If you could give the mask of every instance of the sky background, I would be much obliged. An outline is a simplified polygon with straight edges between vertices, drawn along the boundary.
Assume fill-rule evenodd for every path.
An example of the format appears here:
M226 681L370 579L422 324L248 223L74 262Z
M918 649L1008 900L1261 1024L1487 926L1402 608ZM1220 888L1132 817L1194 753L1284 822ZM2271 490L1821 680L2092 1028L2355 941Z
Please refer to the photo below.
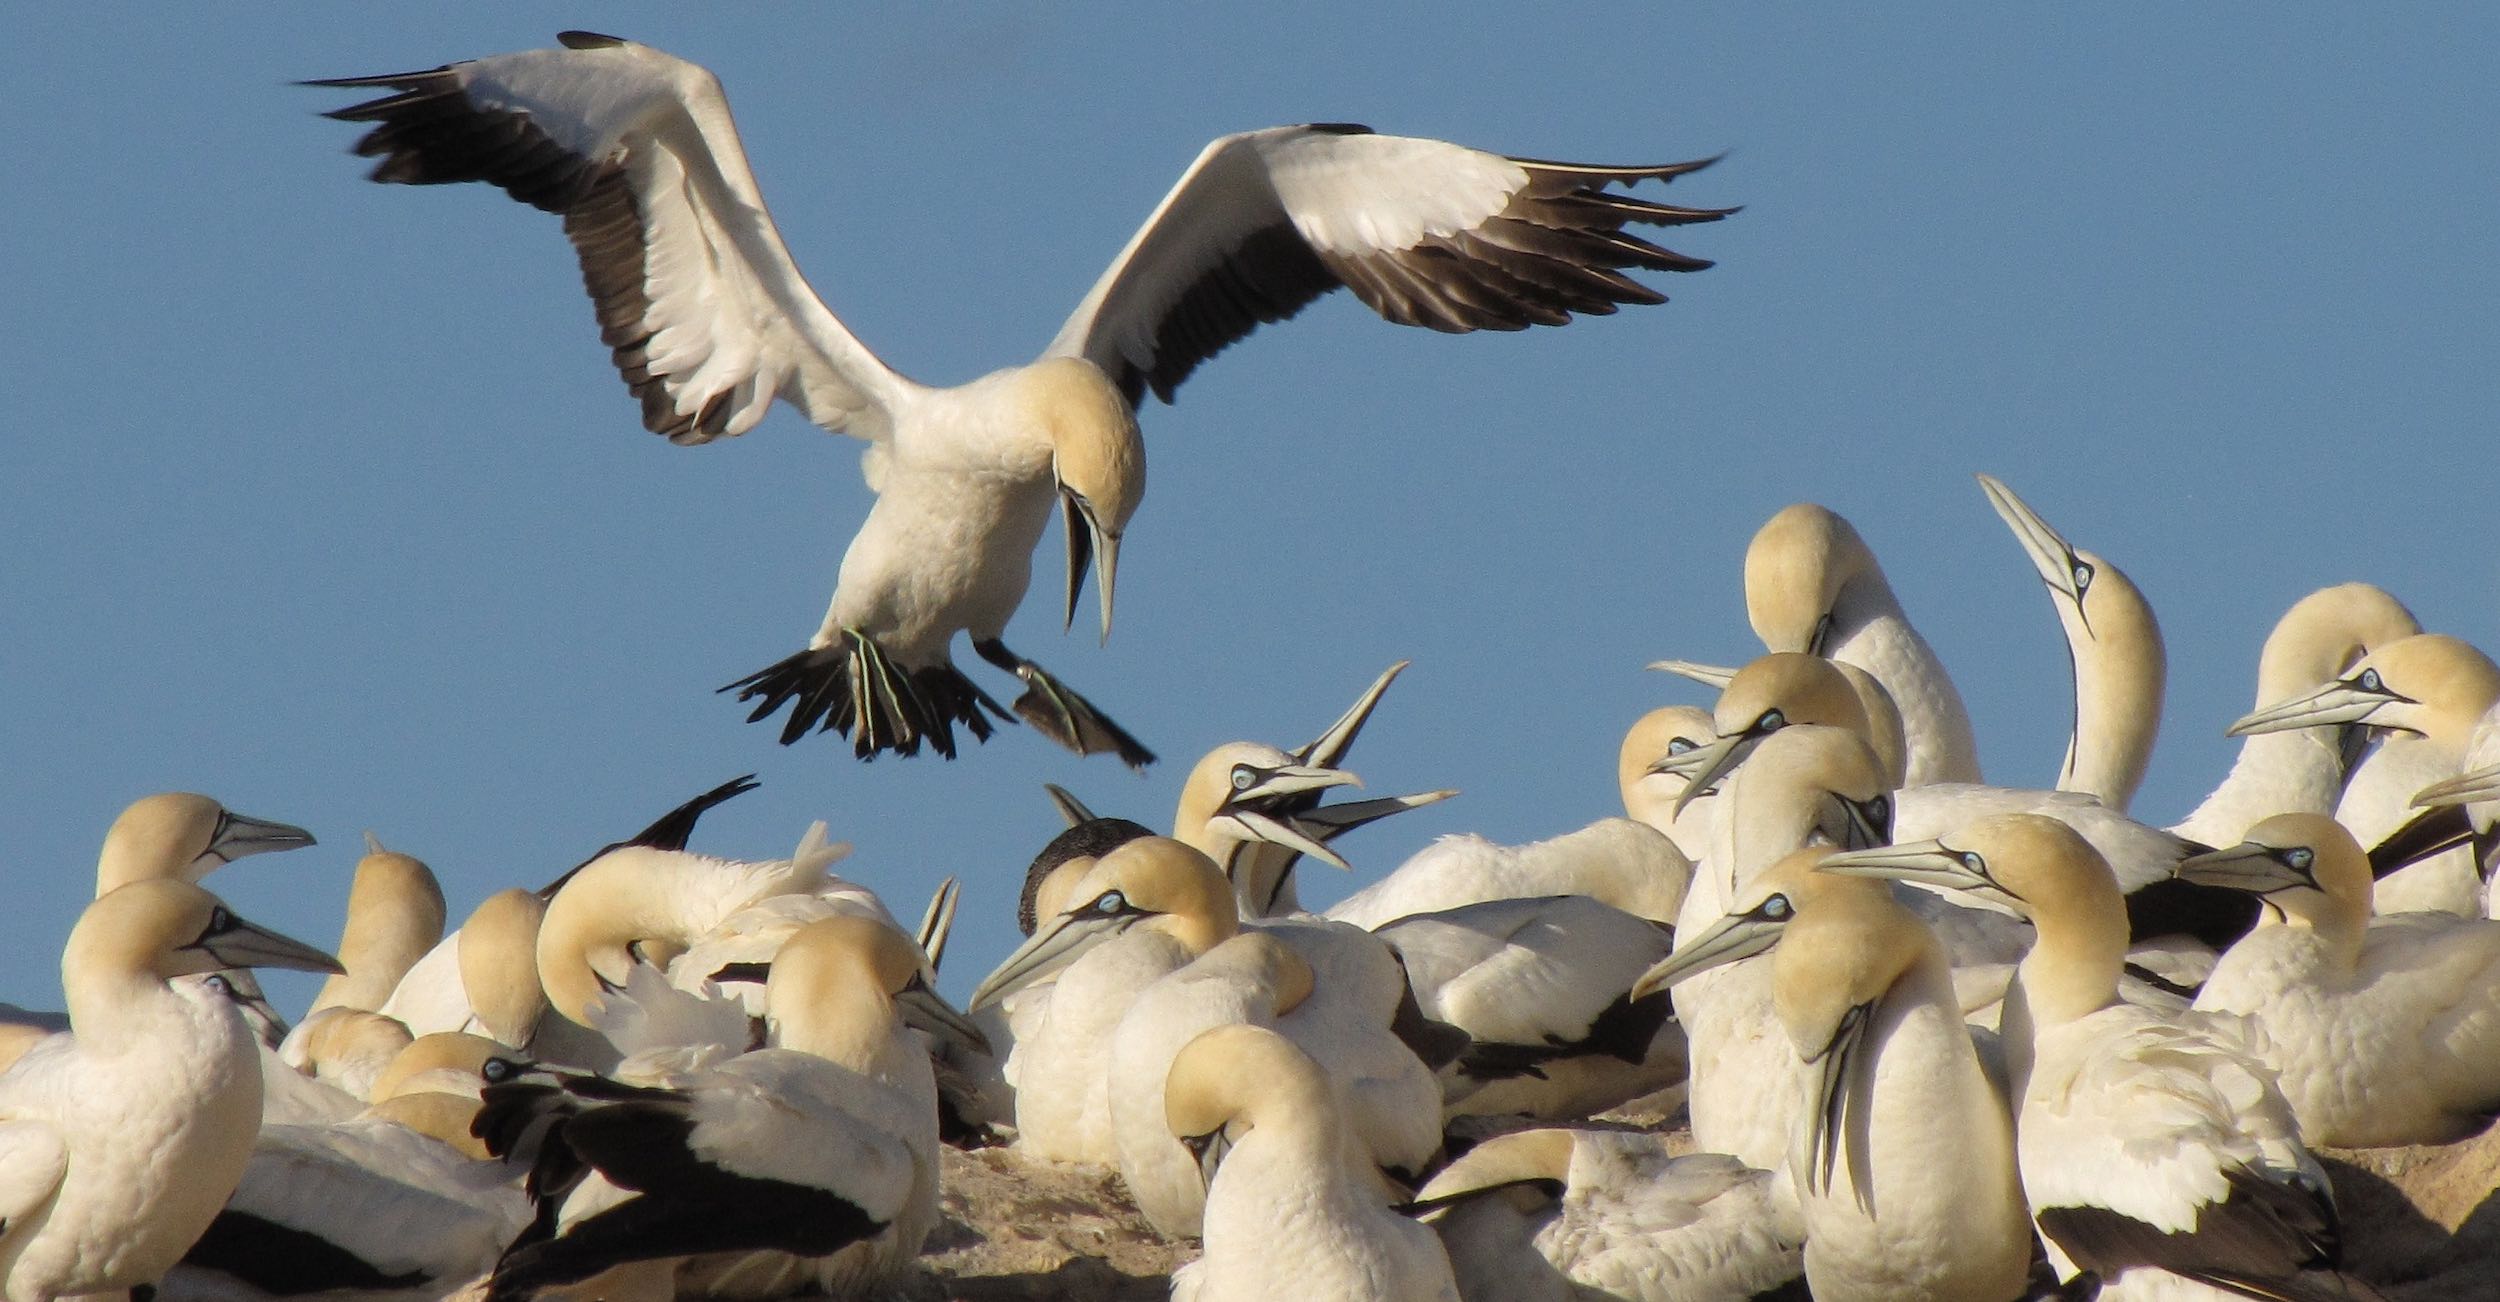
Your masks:
M1967 696L1992 781L2051 782L2068 727L2068 673L2048 598L1970 478L1988 470L2146 590L2169 636L2169 712L2138 813L2175 820L2226 770L2265 631L2305 591L2354 578L2390 587L2434 630L2494 640L2491 414L2500 404L2500 11L2220 6L1332 5L1111 7L264 5L171 17L27 8L0 47L8 430L0 461L0 802L10 906L0 917L0 998L47 1005L105 826L135 796L186 788L316 831L319 848L243 862L210 880L247 917L332 945L363 830L435 867L457 919L493 888L540 882L692 794L752 769L764 786L709 817L696 848L743 859L785 856L814 818L859 847L839 871L876 887L908 922L945 874L967 882L946 988L960 996L1009 947L1023 866L1059 826L1041 784L1161 827L1193 759L1228 738L1304 742L1392 660L1414 660L1352 757L1374 794L1457 786L1461 798L1356 834L1344 846L1366 882L1441 833L1535 840L1617 812L1614 751L1634 717L1700 692L1642 669L1652 658L1749 659L1739 573L1749 534L1782 504L1810 498L1854 520ZM961 758L854 762L838 738L784 747L713 689L802 645L867 503L856 452L783 407L748 437L690 450L648 435L607 361L557 222L483 187L375 187L326 110L356 98L291 80L395 71L544 44L572 25L638 38L716 70L793 255L848 326L904 374L947 384L1030 359L1208 138L1276 122L1345 120L1525 155L1610 163L1729 157L1657 196L1746 211L1664 239L1719 266L1655 282L1675 301L1555 330L1455 338L1387 326L1342 294L1239 344L1142 417L1152 475L1125 548L1111 644L1058 629L1056 526L1010 639L1166 757L1144 778L1012 728ZM1335 899L1348 880L1306 865L1305 900ZM959 646L959 660L1003 700L1007 683ZM271 983L291 1013L310 982Z

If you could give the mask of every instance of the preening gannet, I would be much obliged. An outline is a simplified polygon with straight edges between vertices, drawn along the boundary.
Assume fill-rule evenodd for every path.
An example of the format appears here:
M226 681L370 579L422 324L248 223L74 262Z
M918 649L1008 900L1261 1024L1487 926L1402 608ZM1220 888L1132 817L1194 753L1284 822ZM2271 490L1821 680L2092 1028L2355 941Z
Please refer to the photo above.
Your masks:
M1346 1302L1456 1302L1459 1296L1447 1258L1433 1232L1390 1210L1380 1187L1347 1170L1335 1094L1322 1070L1287 1039L1261 1027L1236 1024L1207 1031L1188 1043L1174 1060L1165 1090L1168 1129L1195 1157L1206 1184L1202 1255L1173 1275L1174 1302L1265 1302L1280 1298L1340 1299Z
M2015 1169L2012 1119L1972 1048L1941 946L1912 913L1879 891L1807 893L1769 959L1775 1014L1801 1066L1804 1086L1786 1162L1806 1224L1805 1269L1811 1292L1823 1302L1912 1298L2001 1302L2024 1291L2033 1242Z
M1981 780L1975 738L1960 695L1928 645L1909 622L1871 550L1847 520L1819 505L1799 503L1779 511L1754 535L1745 559L1747 616L1766 649L1819 655L1861 666L1884 686L1899 709L1907 743L1906 785Z
M447 918L446 903L431 868L413 856L389 851L368 833L368 850L356 868L346 908L346 921L336 955L349 971L324 983L307 1012L337 1006L377 1012L409 969L440 941Z
M1983 820L1941 840L1835 855L1820 870L1910 880L1977 893L2019 910L2034 922L2039 938L2006 996L2001 1029L2016 1105L2017 1148L2023 1186L2060 1278L2090 1270L2109 1298L2185 1296L2208 1284L2205 1296L2342 1297L2336 1224L2327 1177L2301 1144L2290 1107L2229 1019L2200 1013L2167 1014L2120 1002L2117 987L2127 945L2126 911L2108 866L2081 836L2052 818L2015 813Z
M2049 592L2065 637L2073 674L2074 712L2069 744L2055 787L2090 794L2111 810L2125 813L2144 775L2157 735L2166 683L2166 654L2160 630L2149 603L2125 574L2096 553L2077 549L2000 481L1983 473L1977 477L1993 508L2016 537Z
M1471 833L1442 836L1379 880L1323 911L1323 916L1373 930L1411 915L1444 911L1484 902L1561 895L1587 896L1628 914L1672 924L1692 879L1693 866L1673 840L1644 822L1610 817L1558 837L1519 846L1503 846Z
M2258 928L2222 956L2194 1004L2197 1009L2239 1014L2253 1024L2250 1043L2278 1078L2307 1142L2342 1147L2447 1143L2482 1130L2500 1108L2500 922L2423 911L2372 918L2369 862L2350 832L2323 814L2286 814L2260 822L2238 846L2193 857L2180 866L2181 875L2254 893L2269 906Z
M478 1127L491 1141L511 1137L510 1120L557 1104L562 1114L541 1145L536 1176L542 1198L559 1196L549 1181L568 1168L588 1173L564 1198L552 1238L526 1234L497 1264L490 1298L518 1298L636 1263L668 1263L678 1295L774 1298L807 1288L845 1294L875 1289L908 1263L936 1218L938 1151L935 1086L924 1044L897 1019L894 996L919 977L923 955L909 937L885 923L845 915L810 924L779 951L768 983L771 1047L681 1072L664 1088L576 1077L551 1086L530 1081L489 1087Z
M1342 284L1391 321L1451 331L1517 329L1664 300L1622 270L1692 271L1708 265L1626 234L1626 224L1679 225L1727 215L1637 199L1610 187L1682 175L1706 164L1595 166L1517 159L1344 125L1281 126L1212 142L1075 310L1040 360L952 388L926 388L889 369L839 322L802 278L770 218L713 74L630 40L567 31L559 49L504 54L427 71L315 83L395 92L330 116L375 124L356 151L379 159L375 180L427 184L481 179L564 218L615 360L653 431L689 445L746 432L779 396L825 429L867 439L863 473L879 500L846 554L830 611L808 649L733 684L759 720L791 701L785 744L818 725L850 735L856 754L954 752L956 723L983 740L1007 713L951 664L949 643L965 630L979 655L1025 682L1014 712L1079 755L1107 751L1138 767L1154 757L1090 704L999 640L1030 579L1030 558L1055 501L1065 509L1068 543L1067 615L1072 622L1089 558L1098 564L1102 630L1108 636L1119 543L1145 483L1133 407L1149 388L1165 401L1201 361Z
M2256 821L2283 812L2332 813L2348 773L2344 746L2325 730L2301 729L2284 732L2245 733L2231 770L2195 810L2169 830L2208 847L2237 844ZM2260 710L2344 675L2370 650L2422 631L2412 614L2387 592L2368 584L2350 583L2316 590L2293 604L2278 621L2261 648L2254 704Z
M2419 634L2372 649L2348 674L2241 718L2230 729L2235 735L2320 727L2367 728L2375 744L2351 773L2333 813L2364 845L2372 845L2411 820L2413 798L2424 786L2459 775L2475 727L2500 698L2500 667L2471 645L2443 634ZM2476 918L2483 915L2482 882L2471 848L2459 847L2394 871L2379 881L2374 893L2375 911L2384 914L2430 909Z
M1466 1302L1746 1302L1802 1278L1805 1228L1794 1198L1774 1191L1776 1176L1717 1153L1671 1155L1661 1134L1599 1130L1536 1129L1501 1135L1478 1145L1438 1173L1417 1195L1416 1204L1439 1234Z
M55 1298L154 1284L204 1230L242 1176L261 1117L261 1081L257 1047L227 992L195 976L257 965L336 973L338 965L324 953L241 920L208 892L174 877L121 885L90 904L71 933L61 965L73 1030L34 1045L0 1080L0 1274L11 1302L48 1302Z

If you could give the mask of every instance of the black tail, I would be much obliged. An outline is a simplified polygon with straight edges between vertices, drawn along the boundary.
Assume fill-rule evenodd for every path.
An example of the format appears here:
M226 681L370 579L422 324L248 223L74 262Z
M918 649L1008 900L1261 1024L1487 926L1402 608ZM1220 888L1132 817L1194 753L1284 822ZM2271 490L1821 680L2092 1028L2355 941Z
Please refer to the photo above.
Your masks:
M887 750L905 756L916 754L924 741L945 759L956 757L955 723L963 723L977 741L986 741L995 731L989 715L1005 720L1012 716L948 662L910 671L894 665L873 640L846 628L839 643L800 652L718 690L737 692L739 701L759 700L748 721L761 722L788 701L793 707L778 740L788 746L814 729L841 732L852 739L856 756L866 761Z

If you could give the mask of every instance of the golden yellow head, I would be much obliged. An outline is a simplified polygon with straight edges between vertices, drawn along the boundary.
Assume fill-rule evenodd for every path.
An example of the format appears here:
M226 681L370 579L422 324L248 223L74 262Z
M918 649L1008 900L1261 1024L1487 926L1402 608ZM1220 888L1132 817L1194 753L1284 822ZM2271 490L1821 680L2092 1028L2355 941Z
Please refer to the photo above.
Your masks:
M1821 654L1828 650L1829 620L1843 590L1862 576L1883 577L1872 553L1850 523L1829 509L1810 503L1798 503L1777 512L1755 535L1746 554L1744 576L1749 623L1768 650Z

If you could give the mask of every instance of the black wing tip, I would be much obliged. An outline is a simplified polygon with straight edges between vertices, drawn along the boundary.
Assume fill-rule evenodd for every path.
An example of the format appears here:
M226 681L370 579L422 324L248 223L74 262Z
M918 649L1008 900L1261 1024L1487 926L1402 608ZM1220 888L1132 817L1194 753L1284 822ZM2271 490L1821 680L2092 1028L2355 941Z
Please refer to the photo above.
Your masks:
M556 39L564 48L578 50L618 48L631 43L627 39L582 29L567 29L558 33Z

